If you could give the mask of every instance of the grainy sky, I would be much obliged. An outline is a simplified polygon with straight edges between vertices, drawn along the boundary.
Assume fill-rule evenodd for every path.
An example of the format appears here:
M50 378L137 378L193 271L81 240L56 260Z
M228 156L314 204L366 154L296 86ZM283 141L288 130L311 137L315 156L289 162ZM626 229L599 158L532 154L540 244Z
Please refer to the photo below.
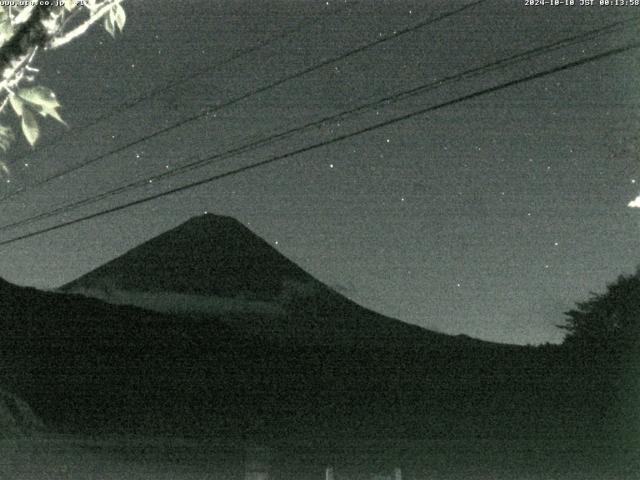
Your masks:
M429 328L504 342L533 343L561 341L562 312L640 263L640 211L626 206L640 192L638 99L640 54L633 50L453 105L191 190L0 248L0 276L13 282L47 288L57 287L202 211L234 216L316 277L376 311ZM640 15L640 7L527 6L524 0L489 0L443 20L385 42L243 100L40 186L29 186L49 176L304 69L468 3L460 1L207 1L129 1L126 30L115 41L99 28L62 50L42 54L36 62L41 71L38 82L57 91L69 129L50 123L43 125L43 138L33 152L19 141L6 157L12 165L11 183L3 184L3 196L25 187L22 193L0 202L0 226L179 166L345 110L566 38ZM2 240L308 145L637 40L637 20L567 48L445 85L420 95L332 122L262 147L41 222L0 232ZM275 37L272 42L223 65L224 60ZM144 95L151 97L128 109L121 106ZM88 128L82 127L105 115L103 120Z

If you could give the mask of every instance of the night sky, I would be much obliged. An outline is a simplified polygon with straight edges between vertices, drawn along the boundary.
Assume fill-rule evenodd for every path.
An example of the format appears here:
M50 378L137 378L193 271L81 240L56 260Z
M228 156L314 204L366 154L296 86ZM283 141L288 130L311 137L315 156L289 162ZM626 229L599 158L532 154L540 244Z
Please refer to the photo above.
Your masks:
M0 276L15 283L46 288L58 287L140 243L205 211L233 216L322 281L361 304L384 314L436 330L503 342L536 344L561 341L562 312L640 264L640 210L627 206L640 192L639 50L633 50L453 105L191 190L0 248ZM249 98L46 184L28 187L48 176L303 69L470 2L434 1L197 0L189 1L126 1L128 19L124 33L115 40L99 28L59 51L47 52L38 57L39 82L57 92L69 129L50 121L43 125L43 138L32 152L21 139L6 156L13 171L0 196L26 186L26 190L0 203L1 226L225 150L475 67L640 14L640 7L525 6L525 0L488 0L461 13L389 41ZM255 150L35 224L0 233L2 240L350 132L397 116L638 40L638 22L540 57L443 86L421 95L327 124ZM278 35L269 45L220 66L227 58ZM119 106L145 94L151 97L129 109ZM81 127L104 115L108 117L90 128Z

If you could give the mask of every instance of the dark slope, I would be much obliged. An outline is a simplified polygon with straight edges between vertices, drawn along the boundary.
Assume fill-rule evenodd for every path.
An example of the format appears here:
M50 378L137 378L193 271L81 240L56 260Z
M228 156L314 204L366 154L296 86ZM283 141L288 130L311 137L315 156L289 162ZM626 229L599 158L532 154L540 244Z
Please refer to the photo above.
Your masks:
M97 435L109 433L249 438L259 441L312 440L332 449L355 438L376 439L395 449L395 438L428 440L446 448L475 448L488 442L500 450L514 448L521 452L577 450L595 445L606 454L592 460L597 464L611 461L611 451L628 446L619 439L631 438L626 423L611 423L621 419L605 380L584 370L584 364L557 347L537 349L459 341L414 343L318 345L304 344L290 345L274 344L257 337L240 335L214 318L170 316L130 307L112 305L80 296L42 292L0 282L0 385L26 402L49 429L59 432Z
M194 390L198 385L196 380L203 372L195 370L197 366L212 365L206 383L210 388L228 380L216 375L216 367L233 369L232 349L242 346L243 341L233 336L225 325L211 318L205 320L186 317L174 317L127 306L117 306L81 296L59 294L15 286L0 280L0 383L25 400L51 429L65 431L139 431L156 430L164 425L178 425L187 430L197 419L184 417L180 412L189 405L203 401ZM221 406L234 403L222 394L219 398Z
M344 432L393 430L405 433L413 429L445 428L461 415L456 406L473 400L460 392L478 396L495 387L493 380L484 385L481 378L500 378L487 365L502 365L522 354L521 349L474 347L458 342L413 344L283 345L266 342L256 336L241 336L213 318L169 316L132 307L113 305L81 296L42 292L1 282L0 357L3 384L22 397L51 428L66 431L180 432L186 434L316 431Z
M246 333L268 338L272 341L333 344L338 343L403 343L407 342L466 343L470 341L433 332L378 314L356 304L315 279L237 221L231 218L209 214L197 217L136 247L117 258L64 286L61 291L78 293L118 304L128 304L167 313L184 313L216 316Z

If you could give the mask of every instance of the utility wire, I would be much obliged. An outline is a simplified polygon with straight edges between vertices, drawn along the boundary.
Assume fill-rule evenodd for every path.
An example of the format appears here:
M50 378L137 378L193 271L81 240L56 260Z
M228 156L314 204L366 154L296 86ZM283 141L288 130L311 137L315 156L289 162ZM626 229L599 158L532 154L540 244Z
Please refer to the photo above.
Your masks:
M640 48L640 41L623 46L575 61L477 91L436 105L398 116L365 128L327 140L309 145L268 159L241 167L162 192L148 196L71 220L6 240L0 242L0 246L6 245L92 219L129 208L184 191L228 177L268 165L323 147L381 128L421 115L483 96L506 88L537 79L635 49Z
M330 121L342 120L357 113L377 107L385 107L392 103L425 93L451 82L474 77L494 70L512 65L561 48L595 38L606 33L614 31L619 27L640 17L616 22L601 28L593 30L562 39L547 45L534 48L454 75L450 75L429 83L329 116L308 123L256 141L178 167L170 171L161 173L132 182L87 198L57 206L53 209L22 220L0 226L0 232L26 225L97 202L101 200L136 188L140 188L153 182L194 170L280 140L295 134L323 124Z
M229 57L214 65L206 67L182 76L171 82L157 88L151 90L145 94L127 101L97 117L88 123L74 129L73 134L77 135L83 132L107 119L119 114L136 106L143 102L163 93L171 90L213 71L221 68L241 58L263 49L279 40L297 33L307 26L318 23L323 19L316 19L310 20L306 19L298 23L293 29L273 36L265 40L254 46L242 49ZM54 147L63 142L63 137L41 148L40 151L46 150ZM28 153L8 162L12 165L20 162L29 157L32 153ZM335 15L358 3L359 2L355 1L352 3L335 10L330 14ZM13 195L22 190L10 194ZM9 196L4 196L1 200Z
M339 55L304 69L234 98L196 114L185 118L169 126L162 128L128 143L53 174L33 184L28 188L21 189L1 199L3 201L35 187L39 187L49 182L128 149L198 120L222 109L301 77L333 63L338 62L372 48L450 17L489 0L476 0L456 9L451 10L408 27Z

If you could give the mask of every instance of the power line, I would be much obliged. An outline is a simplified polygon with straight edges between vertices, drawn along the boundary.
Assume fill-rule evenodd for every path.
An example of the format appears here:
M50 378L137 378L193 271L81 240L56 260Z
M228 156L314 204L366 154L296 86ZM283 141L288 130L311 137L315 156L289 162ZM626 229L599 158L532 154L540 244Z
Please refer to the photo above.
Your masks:
M438 80L373 101L345 111L334 114L259 140L183 165L172 170L141 179L81 200L57 206L53 209L19 221L0 226L0 232L25 225L85 206L132 189L143 187L154 181L181 174L199 168L217 161L226 159L285 138L329 121L335 121L375 107L380 107L421 94L444 85L450 82L473 77L535 57L557 49L585 41L613 31L617 28L636 19L624 20L599 28L568 37L546 45L541 46L453 75L446 76Z
M321 19L313 19L312 21L306 20L301 21L292 29L269 38L257 45L240 50L234 54L218 63L188 74L162 86L151 90L146 94L127 101L107 112L99 116L90 122L74 129L74 136L83 132L107 119L119 114L136 106L143 102L172 89L189 82L205 74L221 68L241 58L263 49L283 38L285 38L298 32L308 25L319 23ZM65 139L59 139L41 148L40 151L46 150L54 147L62 143ZM332 12L332 15L336 15L358 3L357 0L350 4L337 9ZM0 201L10 198L24 191L27 188L22 188L10 194L0 198ZM32 154L28 153L10 161L9 164L15 164L20 162Z
M271 164L323 147L381 128L440 109L457 104L513 86L540 78L635 49L640 48L640 41L630 44L546 70L480 90L439 104L402 115L356 131L313 144L258 162L241 167L162 192L145 197L81 217L6 240L0 242L0 246L6 245L92 219L99 217L184 191L231 176Z
M338 62L367 50L455 15L489 0L476 0L463 6L428 19L384 37L378 39L315 65L308 67L297 72L229 100L221 104L207 109L202 112L185 118L169 126L162 128L128 143L49 176L33 184L30 188L39 187L51 181L95 163L110 156L121 152L205 117L212 113L274 88L331 64ZM0 201L6 200L28 190L24 188L4 197Z

